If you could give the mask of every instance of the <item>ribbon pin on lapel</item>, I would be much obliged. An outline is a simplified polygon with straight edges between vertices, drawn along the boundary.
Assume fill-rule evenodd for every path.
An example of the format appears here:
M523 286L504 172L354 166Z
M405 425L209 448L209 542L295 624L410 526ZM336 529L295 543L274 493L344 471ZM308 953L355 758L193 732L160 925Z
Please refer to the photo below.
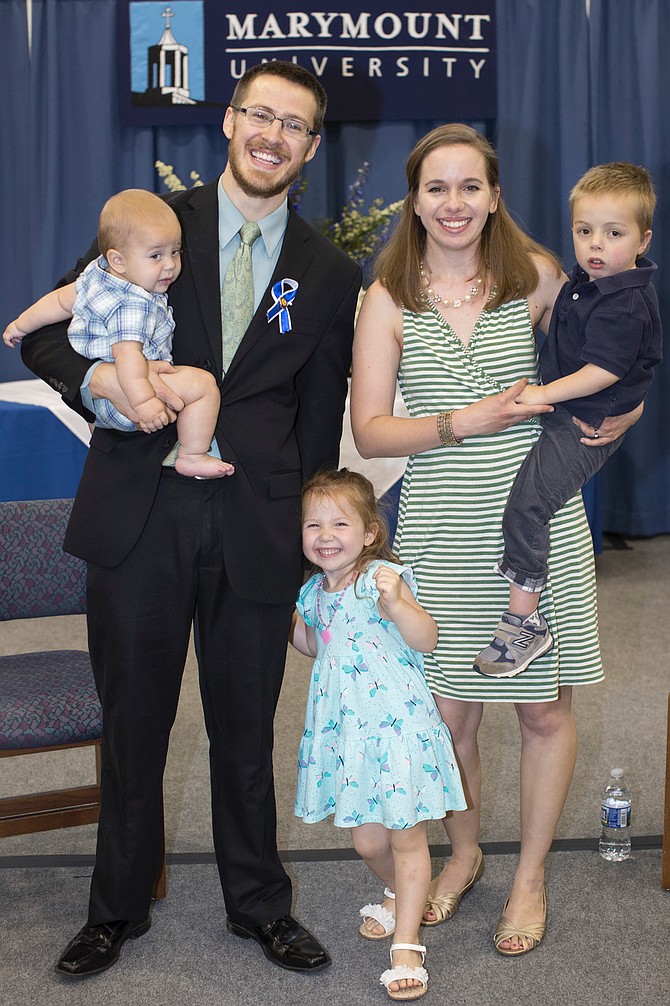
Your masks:
M285 278L276 282L272 288L272 294L274 298L274 304L267 312L268 323L273 321L275 317L279 316L279 329L282 334L291 331L292 327L290 314L288 309L294 300L299 285L297 281L289 278Z

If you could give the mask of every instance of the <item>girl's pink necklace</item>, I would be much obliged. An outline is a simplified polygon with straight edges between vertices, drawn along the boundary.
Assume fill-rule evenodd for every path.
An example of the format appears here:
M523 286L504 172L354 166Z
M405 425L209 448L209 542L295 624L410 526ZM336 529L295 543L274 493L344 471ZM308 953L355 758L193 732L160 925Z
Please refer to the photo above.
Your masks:
M352 575L347 581L332 603L332 614L330 619L326 625L321 606L321 598L324 593L323 587L325 580L325 574L323 574L317 591L316 602L317 616L322 626L320 633L322 640L327 645L333 637L330 629L339 608L342 597L348 588L354 581L356 575Z

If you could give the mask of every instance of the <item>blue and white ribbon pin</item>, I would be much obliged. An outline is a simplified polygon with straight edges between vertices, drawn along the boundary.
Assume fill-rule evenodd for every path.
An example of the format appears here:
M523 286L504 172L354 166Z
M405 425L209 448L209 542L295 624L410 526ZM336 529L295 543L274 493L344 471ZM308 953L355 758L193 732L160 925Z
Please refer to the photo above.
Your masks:
M279 329L282 334L291 331L292 327L290 314L288 309L294 300L299 285L297 281L289 278L285 278L278 281L273 285L272 292L274 299L274 304L267 312L268 323L273 321L275 317L279 316Z

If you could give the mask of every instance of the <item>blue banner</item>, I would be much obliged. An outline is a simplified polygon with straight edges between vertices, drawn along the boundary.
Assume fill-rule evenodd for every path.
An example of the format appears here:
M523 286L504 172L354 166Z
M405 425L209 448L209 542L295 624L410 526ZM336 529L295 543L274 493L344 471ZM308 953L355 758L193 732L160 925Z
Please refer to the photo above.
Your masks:
M446 13L441 5L423 1L414 11L410 2L395 11L372 3L366 11L346 0L334 12L312 11L251 0L231 7L221 0L176 0L169 4L152 0L118 0L121 121L127 124L157 125L220 122L238 79L250 67L266 60L290 60L312 71L322 82L329 96L328 120L350 122L424 119L485 120L496 116L495 0L455 0Z

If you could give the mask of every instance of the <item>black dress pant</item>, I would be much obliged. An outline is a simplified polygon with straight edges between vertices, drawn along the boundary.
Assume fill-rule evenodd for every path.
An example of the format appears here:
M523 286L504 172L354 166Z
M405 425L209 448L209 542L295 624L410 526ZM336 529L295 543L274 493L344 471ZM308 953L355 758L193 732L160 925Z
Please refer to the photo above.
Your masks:
M188 480L166 469L142 537L126 560L114 569L88 565L88 617L90 654L103 710L103 750L101 808L96 859L91 887L89 923L93 925L120 919L133 921L147 918L160 861L163 814L162 784L170 732L174 721L192 623L195 627L201 693L210 751L214 845L227 912L234 921L250 925L264 924L290 912L291 883L277 855L275 794L272 764L273 718L282 681L292 606L261 604L236 596L227 578L221 533L227 480Z

